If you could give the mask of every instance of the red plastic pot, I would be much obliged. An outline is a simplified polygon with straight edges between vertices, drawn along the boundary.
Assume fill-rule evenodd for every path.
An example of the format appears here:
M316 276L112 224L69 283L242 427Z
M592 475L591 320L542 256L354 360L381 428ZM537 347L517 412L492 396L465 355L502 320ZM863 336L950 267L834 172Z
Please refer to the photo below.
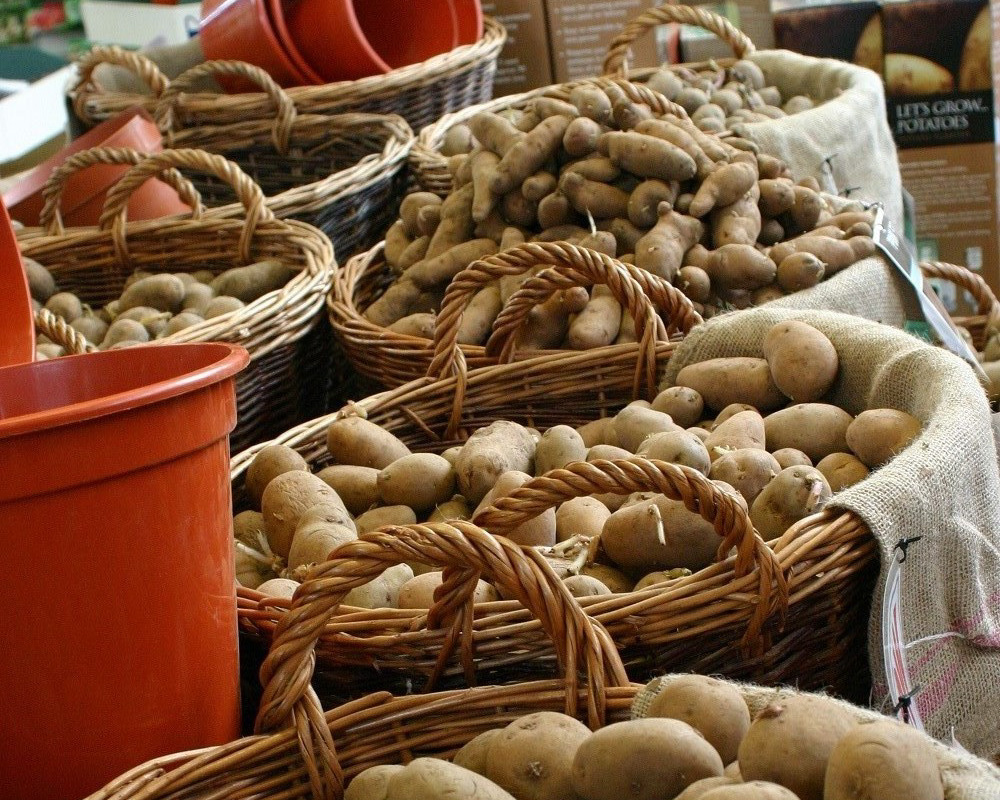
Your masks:
M3 713L0 717L0 761L3 785L25 800L62 800L86 795L138 763L173 752L224 743L239 737L239 667L232 548L228 434L236 424L233 376L249 362L247 351L224 343L142 346L0 368L0 532L5 556L0 598L6 613L0 671L4 678Z
M480 0L452 0L455 15L457 34L457 45L469 45L477 42L483 37L483 14Z
M458 42L454 8L451 0L358 0L287 0L284 5L284 19L295 46L317 73L327 81L351 80L389 72L393 69L421 62L435 55L450 51Z
M133 108L107 120L72 142L58 153L38 166L2 196L13 218L29 226L37 226L43 205L42 189L54 170L75 153L98 146L128 147L143 153L156 153L162 150L162 137L152 117L142 108ZM107 192L129 170L127 165L96 165L80 171L69 177L62 191L61 216L67 226L97 225ZM133 194L127 206L130 220L152 219L191 211L165 182L150 180Z
M4 204L0 201L0 367L31 362L34 356L34 319L28 282L21 263L19 248Z

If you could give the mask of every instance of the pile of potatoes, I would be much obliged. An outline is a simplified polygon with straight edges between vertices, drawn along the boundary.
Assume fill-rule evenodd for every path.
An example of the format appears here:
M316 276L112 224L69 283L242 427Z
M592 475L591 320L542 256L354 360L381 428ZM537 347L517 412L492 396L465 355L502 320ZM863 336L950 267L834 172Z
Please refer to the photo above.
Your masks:
M413 452L394 435L360 416L343 417L328 426L327 445L332 464L313 475L302 456L282 444L264 448L247 468L246 491L256 509L235 516L238 579L245 586L278 596L290 596L307 566L325 558L342 543L382 525L453 519L478 520L480 511L536 477L574 462L641 457L682 465L704 474L745 508L761 537L772 541L799 520L822 508L833 494L862 480L906 447L922 429L919 420L897 409L873 409L854 415L822 400L838 377L839 357L830 339L806 323L791 321L775 324L766 337L761 358L719 358L689 365L652 402L634 401L612 417L597 419L576 429L560 424L541 433L511 421L498 421L474 431L464 443L439 454ZM678 502L656 493L642 492L627 496L606 494L573 498L503 534L520 545L544 548L572 595L587 596L639 590L710 565L722 541L712 524ZM411 564L392 570L393 586L348 604L379 602L406 608L428 608L442 575L425 565ZM481 585L481 600L496 598L491 586Z
M523 108L481 112L449 130L444 147L453 171L453 190L444 200L429 192L412 192L401 203L400 218L386 234L385 260L398 277L389 289L362 312L371 323L404 334L431 338L443 295L454 276L474 261L528 241L564 241L602 251L674 283L706 318L721 310L758 304L811 286L874 252L870 213L859 203L833 204L812 178L795 183L781 160L758 152L745 140L705 133L692 118L671 115L655 116L647 105L631 101L617 84L603 83L575 87L567 101L541 96ZM532 312L519 334L519 349L584 349L635 340L634 323L606 287L564 289ZM502 278L478 291L466 309L458 335L459 344L484 344L503 304L531 274ZM741 61L726 73L740 78L724 82L712 96L720 103L729 98L735 114L737 103L758 103L763 79L755 64ZM704 109L723 109L711 102L699 108L698 121L716 118ZM705 94L690 86L685 93Z
M153 273L137 269L125 282L121 296L95 311L72 292L59 291L52 273L33 259L23 258L22 262L27 275L33 304L36 310L43 307L60 317L100 350L123 348L160 339L212 318L238 310L267 293L282 288L295 273L279 261L267 260L217 273L204 269L189 273ZM36 349L36 361L65 355L65 348L40 336Z
M931 740L913 728L888 718L861 723L849 709L822 696L809 694L779 695L752 718L747 704L735 685L702 676L678 675L655 694L644 717L607 725L593 732L577 719L557 712L541 711L520 717L503 728L487 730L471 740L448 760L420 757L405 765L379 765L361 772L348 784L344 800L441 800L460 796L472 800L944 800L943 781Z

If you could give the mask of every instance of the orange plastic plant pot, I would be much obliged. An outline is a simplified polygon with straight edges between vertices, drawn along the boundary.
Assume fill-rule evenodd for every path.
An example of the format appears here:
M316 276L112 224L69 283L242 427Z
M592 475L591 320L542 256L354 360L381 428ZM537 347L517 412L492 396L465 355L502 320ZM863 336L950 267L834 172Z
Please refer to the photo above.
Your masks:
M18 244L4 204L0 201L0 367L31 362L34 356L34 317L27 278L22 266Z
M239 666L233 566L228 434L236 422L233 376L249 362L247 351L225 343L148 346L69 357L0 369L0 534L5 554L0 596L6 615L0 659L4 701L0 724L0 772L3 785L27 800L63 800L88 794L139 762L172 752L223 743L239 737Z

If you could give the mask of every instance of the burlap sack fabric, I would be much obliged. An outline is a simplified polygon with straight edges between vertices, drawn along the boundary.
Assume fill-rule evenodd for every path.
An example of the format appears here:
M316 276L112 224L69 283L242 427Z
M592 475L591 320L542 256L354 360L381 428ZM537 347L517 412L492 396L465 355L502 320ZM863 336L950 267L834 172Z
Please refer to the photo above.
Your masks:
M791 310L766 307L717 317L689 333L665 368L665 380L672 381L683 366L719 356L762 356L762 342L768 330L779 321L799 318L828 335L840 356L840 375L828 399L854 414L869 408L890 407L906 411L924 422L924 431L904 452L863 482L836 495L829 506L852 511L866 523L879 544L881 566L869 622L869 658L875 686L874 704L884 706L887 700L883 654L881 608L886 573L900 538L923 537L910 547L902 567L901 608L906 655L912 683L921 688L914 700L928 732L940 740L955 739L968 750L992 759L1000 750L1000 513L1000 476L995 421L981 387L971 368L955 356L896 329L833 312Z
M880 76L868 69L832 59L817 59L782 50L753 52L748 58L761 66L767 83L777 86L783 97L806 95L818 102L815 108L779 119L732 126L734 133L757 143L763 152L779 157L786 162L795 176L817 176L823 190L836 195L850 189L850 197L882 202L889 221L898 231L903 229L902 187L895 147L886 117L884 88Z
M993 800L1000 797L1000 770L996 766L957 749L935 742L934 748L945 789L945 800ZM741 693L753 716L770 704L797 693L790 689L775 689L746 684L734 683ZM645 717L651 701L678 676L669 675L653 681L637 694L631 709L632 719ZM826 698L829 703L847 709L860 723L880 719L877 713L856 707L832 698Z

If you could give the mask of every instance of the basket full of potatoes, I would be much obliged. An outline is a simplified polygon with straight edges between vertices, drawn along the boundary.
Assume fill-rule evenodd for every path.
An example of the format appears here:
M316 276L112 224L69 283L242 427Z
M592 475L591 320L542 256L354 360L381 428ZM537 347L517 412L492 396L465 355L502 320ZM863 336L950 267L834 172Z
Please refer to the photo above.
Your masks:
M814 180L795 181L782 161L737 138L726 138L702 131L682 107L644 86L617 79L599 79L541 89L449 115L420 136L446 153L451 185L444 197L428 190L404 197L399 220L387 231L385 243L349 261L335 281L328 308L334 330L356 370L389 387L426 374L433 357L437 326L460 310L445 307L451 293L467 285L468 272L516 247L558 242L596 250L671 284L701 317L762 302L810 287L873 253L872 214L862 205L820 193ZM635 322L619 299L594 288L582 297L561 292L525 317L515 347L519 358L625 345L636 341ZM474 367L498 362L490 340L497 332L497 321L534 274L547 268L544 262L480 286L464 307L458 341L467 364ZM573 329L594 317L602 320L598 335L579 337Z
M925 440L928 421L952 404L906 400L922 389L905 375L880 373L882 354L901 352L944 371L968 369L952 356L891 328L836 314L757 310L718 318L705 326L732 355L699 357L701 329L673 353L659 395L585 419L575 416L578 396L586 409L585 389L563 394L544 382L542 359L470 371L466 380L419 381L363 400L237 456L233 462L237 564L244 630L269 638L288 606L297 581L309 574L311 561L380 526L462 519L535 550L546 558L587 610L606 626L636 676L657 668L698 670L769 682L793 680L803 687L831 686L852 697L868 696L872 671L865 645L879 546L863 514L874 505L878 524L911 525L912 504L895 500L891 475L936 452ZM443 617L450 596L448 576L414 560L399 568L394 587L379 589L380 609L360 603L361 590L328 624L318 651L327 664L421 674L460 674L473 662L479 670L526 668L552 653L519 605L482 584L470 641L461 647ZM952 384L972 381L968 405L989 414L981 389L964 372ZM513 382L533 383L535 395L504 391ZM456 393L463 398L457 428L453 409Z

